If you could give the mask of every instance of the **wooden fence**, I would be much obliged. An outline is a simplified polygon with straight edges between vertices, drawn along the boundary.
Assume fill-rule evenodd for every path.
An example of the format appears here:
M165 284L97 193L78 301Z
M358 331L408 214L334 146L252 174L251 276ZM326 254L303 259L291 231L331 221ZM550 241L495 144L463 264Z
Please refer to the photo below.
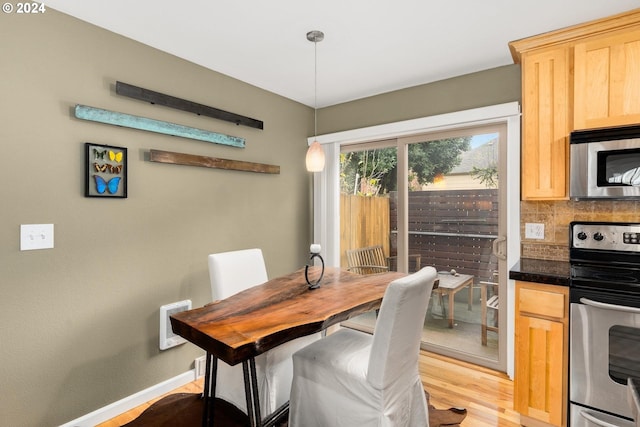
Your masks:
M474 275L476 281L489 279L493 270L497 269L497 259L492 253L492 242L498 235L498 189L475 189L471 190L425 191L409 192L409 254L421 254L422 266L433 265L438 271L455 269L459 273ZM397 217L397 198L394 193L390 199L391 225L392 229L397 229L397 225L394 221Z
M492 254L492 244L498 233L498 193L496 189L473 189L475 190L422 191L409 193L409 255L421 254L421 266L432 265L439 271L454 269L460 273L475 275L476 281L489 279L493 270L497 269L497 259ZM387 197L367 197L347 195L341 195L341 265L346 266L345 250L379 244L383 245L385 256L390 254L390 236L397 228L397 194L393 192Z
M356 195L341 194L340 205L340 232L341 266L347 268L346 250L382 244L385 255L389 255L390 217L390 197L368 197Z

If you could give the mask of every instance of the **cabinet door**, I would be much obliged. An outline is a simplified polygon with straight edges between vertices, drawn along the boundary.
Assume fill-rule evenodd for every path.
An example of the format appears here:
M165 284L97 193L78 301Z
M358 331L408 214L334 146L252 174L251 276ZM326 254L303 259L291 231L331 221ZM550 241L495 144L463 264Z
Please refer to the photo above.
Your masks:
M574 129L584 129L640 123L640 27L633 30L618 31L605 36L595 37L575 45L574 54L575 79L574 102Z
M563 378L565 374L563 370L563 345L565 338L564 325L560 322L520 315L517 319L516 334L516 351L517 358L514 389L514 409L521 414L557 426L565 425L563 414Z
M544 52L530 52L522 57L523 114L522 155L521 163L522 181L522 200L561 199L568 199L568 142L567 138L570 131L569 120L569 86L570 82L569 47L564 47Z
M551 425L565 427L567 422L568 350L568 288L551 285L518 281L516 283L515 352L514 409L523 416L523 425L528 425L529 420L536 420L536 425Z

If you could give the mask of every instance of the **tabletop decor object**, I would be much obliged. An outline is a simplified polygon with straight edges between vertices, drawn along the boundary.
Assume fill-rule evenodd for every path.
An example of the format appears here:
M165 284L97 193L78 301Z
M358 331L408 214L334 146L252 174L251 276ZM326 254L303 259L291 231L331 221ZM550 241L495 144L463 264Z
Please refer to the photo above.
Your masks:
M323 258L320 254L321 249L321 245L317 244L312 244L310 247L310 258L308 263L305 268L305 277L306 281L309 286L309 289L315 289L319 288L322 279L324 275L324 271L325 267ZM319 258L321 265L321 272L319 278L315 282L311 282L309 278L308 272L309 268L313 263L314 258Z

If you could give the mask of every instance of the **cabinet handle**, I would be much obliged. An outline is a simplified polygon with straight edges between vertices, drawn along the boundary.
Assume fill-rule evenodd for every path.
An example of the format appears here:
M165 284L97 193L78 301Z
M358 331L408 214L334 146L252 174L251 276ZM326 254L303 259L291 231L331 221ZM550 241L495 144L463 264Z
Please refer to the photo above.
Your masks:
M582 297L584 298L580 298L580 302L583 304L592 306L598 308L611 310L623 312L636 314L640 314L640 308L631 307L609 304L595 301Z

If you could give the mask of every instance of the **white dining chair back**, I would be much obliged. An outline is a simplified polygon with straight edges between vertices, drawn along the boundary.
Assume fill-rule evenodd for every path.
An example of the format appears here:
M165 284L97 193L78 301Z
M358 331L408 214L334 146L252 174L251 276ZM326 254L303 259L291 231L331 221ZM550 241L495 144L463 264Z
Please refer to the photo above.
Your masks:
M292 340L257 356L255 360L257 374L260 411L263 418L271 414L288 402L293 374L292 356L294 352L320 338L320 333ZM228 298L240 292L268 281L267 273L262 250L257 248L210 254L208 259L212 296L214 301ZM221 398L231 403L246 413L247 409L242 364L231 366L219 360L216 385L216 397Z
M418 369L418 362L423 326L429 300L437 274L433 267L425 267L418 272L394 281L388 286L383 299L373 336L363 332L344 328L297 352L293 356L294 374L291 395L289 419L289 427L353 427L428 427L428 408Z
M376 329L373 335L370 357L367 372L367 379L371 385L377 389L384 389L395 382L408 380L407 376L411 376L415 374L414 370L406 368L408 366L417 368L424 321L432 287L436 276L429 274L431 270L427 270L417 273L395 281L388 288L383 299L378 317Z
M218 300L225 299L237 293L252 287L266 282L268 278L262 250L257 248L253 248L228 252L212 254L208 258L212 296L214 300Z

